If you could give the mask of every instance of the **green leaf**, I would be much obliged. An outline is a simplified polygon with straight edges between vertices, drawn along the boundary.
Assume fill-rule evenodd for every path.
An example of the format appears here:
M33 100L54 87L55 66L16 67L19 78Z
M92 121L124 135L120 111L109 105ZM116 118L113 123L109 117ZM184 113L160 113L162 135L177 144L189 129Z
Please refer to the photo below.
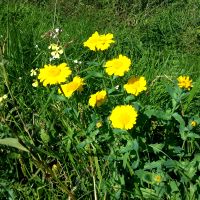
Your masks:
M187 103L185 104L183 109L184 111L185 112L189 106L189 105L192 101L196 94L199 92L200 88L200 78L199 78L190 92L189 96L187 100Z
M153 144L148 145L153 148L154 153L158 153L158 152L162 151L162 150L164 146L164 144L160 143L157 143Z
M145 171L147 169L152 169L157 168L158 169L159 168L160 169L163 163L163 160L157 160L159 161L154 161L149 163L145 163L144 167Z
M126 97L125 100L126 103L130 103L128 102L135 99L135 96L131 95L130 95Z
M84 79L86 80L90 78L91 77L103 78L104 77L103 73L93 71L89 71L88 74Z
M5 139L0 139L0 144L5 145L6 145L17 148L18 149L24 151L29 152L29 150L19 143L18 139L16 138L3 138Z
M171 113L168 113L161 110L149 109L145 111L144 114L145 114L150 118L153 116L157 117L158 119L169 120L171 119Z
M180 124L180 130L181 132L184 131L185 126L185 122L181 115L177 114L179 113L175 113L172 115L175 119L175 120L179 122Z

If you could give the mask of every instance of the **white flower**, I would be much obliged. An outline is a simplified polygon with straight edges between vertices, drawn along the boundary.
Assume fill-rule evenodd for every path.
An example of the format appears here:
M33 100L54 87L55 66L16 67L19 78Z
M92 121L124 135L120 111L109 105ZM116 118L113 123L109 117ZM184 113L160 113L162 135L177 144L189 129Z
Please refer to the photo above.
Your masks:
M7 99L8 98L7 94L5 94L1 97L4 99Z
M32 84L33 87L38 87L38 82L39 81L35 80L34 81Z
M34 69L31 69L31 73L30 76L36 76L37 74L37 72L38 68Z
M116 85L115 88L116 89L118 90L119 89L119 85Z
M56 27L55 32L58 33L60 29L58 27L57 29Z
M8 98L7 94L4 94L4 95L0 97L0 103L4 100Z
M76 64L82 64L82 62L77 60L72 61Z

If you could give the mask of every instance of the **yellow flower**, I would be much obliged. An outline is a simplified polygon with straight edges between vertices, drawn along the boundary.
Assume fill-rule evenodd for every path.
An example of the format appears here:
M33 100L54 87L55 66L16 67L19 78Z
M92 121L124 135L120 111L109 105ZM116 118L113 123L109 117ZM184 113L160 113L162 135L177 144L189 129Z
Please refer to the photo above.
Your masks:
M105 90L101 90L103 91L100 91L96 93L91 95L89 101L89 105L93 107L97 106L97 107L102 105L105 101L107 97L107 94Z
M162 177L160 175L156 175L154 176L154 180L156 183L160 183L162 181Z
M115 74L113 75L120 76L124 76L124 73L128 71L129 71L129 69L131 65L131 60L127 57L120 54L118 58L115 58L111 60L107 61L105 65L107 74L110 75Z
M113 128L117 128L125 130L132 129L133 127L136 123L136 119L138 115L136 110L135 109L135 108L130 105L122 105L120 106L116 106L112 111L111 116L110 114L110 119L112 123Z
M99 34L97 31L85 42L84 43L84 47L88 47L90 50L94 51L103 50L101 51L108 49L111 43L114 43L113 36L114 35L110 33L106 34L100 35Z
M97 129L98 128L102 127L102 122L100 121L99 120L96 124Z
M43 85L46 86L49 84L51 85L55 84L59 84L66 81L66 77L67 79L71 73L72 73L70 69L65 62L57 66L53 65L45 65L44 68L43 68L39 70L39 74L38 79L41 81L39 82L43 82Z
M197 127L197 122L196 121L192 121L191 124L191 126L195 127L196 125Z
M147 90L146 83L146 81L144 77L131 77L128 81L128 83L124 85L124 87L128 94L129 93L130 93L136 96L143 91Z
M78 76L77 76L72 79L74 80L68 83L63 85L61 85L61 87L63 92L65 96L69 98L69 97L73 96L72 95L76 90L80 91L84 90L83 89L84 82L83 79ZM60 88L58 92L61 93L61 92Z
M192 86L192 80L190 80L189 76L180 76L177 78L178 82L178 86L181 88L186 88L184 89L190 90Z
M33 87L38 87L39 84L37 80L34 80L34 82L32 84Z

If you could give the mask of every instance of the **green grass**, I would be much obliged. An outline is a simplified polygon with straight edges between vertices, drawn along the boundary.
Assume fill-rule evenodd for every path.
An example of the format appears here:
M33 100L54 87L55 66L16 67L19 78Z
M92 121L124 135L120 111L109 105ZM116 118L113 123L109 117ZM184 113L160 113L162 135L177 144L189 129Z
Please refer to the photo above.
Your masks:
M192 119L199 123L200 95L198 83L200 75L199 65L200 31L200 4L198 0L164 1L153 0L147 1L137 0L131 1L103 0L93 1L85 0L81 1L45 0L38 2L34 0L26 1L5 0L0 2L0 96L8 93L8 99L0 107L0 138L17 137L21 144L29 148L29 153L7 146L0 145L0 199L66 199L70 197L75 199L199 199L199 136L200 131L199 125L193 129L188 125ZM65 47L64 56L56 63L67 62L72 69L73 73L87 77L87 87L84 91L84 95L75 97L68 100L57 93L57 87L32 87L33 78L29 76L32 68L40 68L49 63L49 44L56 41L49 36L49 32L58 27L62 29L59 39L61 45ZM103 86L110 90L110 84L119 85L124 84L131 75L145 76L148 84L147 91L143 93L136 99L118 98L115 93L111 93L109 104L93 110L87 106L88 95L97 91L99 86ZM128 132L111 129L107 118L111 110L117 103L132 103L140 112L137 122L137 127ZM121 54L130 57L133 66L124 78L112 80L106 77L100 66L106 61ZM96 31L100 33L113 33L116 41L105 53L96 54L83 47L83 43ZM175 99L174 95L179 95L180 91L173 85L179 75L189 75L195 84L191 92L181 96L181 101L177 101L178 107L171 113ZM155 173L161 175L162 179L160 184L153 181ZM101 119L104 123L103 128L95 129L95 123ZM89 69L92 67L101 73L91 75ZM75 59L83 62L79 67L73 63ZM125 92L120 88L121 95Z

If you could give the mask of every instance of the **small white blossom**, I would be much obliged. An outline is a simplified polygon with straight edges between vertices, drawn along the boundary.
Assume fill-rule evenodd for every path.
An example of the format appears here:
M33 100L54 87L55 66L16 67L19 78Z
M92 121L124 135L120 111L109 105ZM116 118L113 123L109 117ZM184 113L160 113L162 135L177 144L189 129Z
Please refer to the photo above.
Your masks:
M117 89L119 89L119 85L118 85L114 87L116 88L115 89L119 90Z
M60 29L58 27L57 29L56 27L55 32L58 33Z

